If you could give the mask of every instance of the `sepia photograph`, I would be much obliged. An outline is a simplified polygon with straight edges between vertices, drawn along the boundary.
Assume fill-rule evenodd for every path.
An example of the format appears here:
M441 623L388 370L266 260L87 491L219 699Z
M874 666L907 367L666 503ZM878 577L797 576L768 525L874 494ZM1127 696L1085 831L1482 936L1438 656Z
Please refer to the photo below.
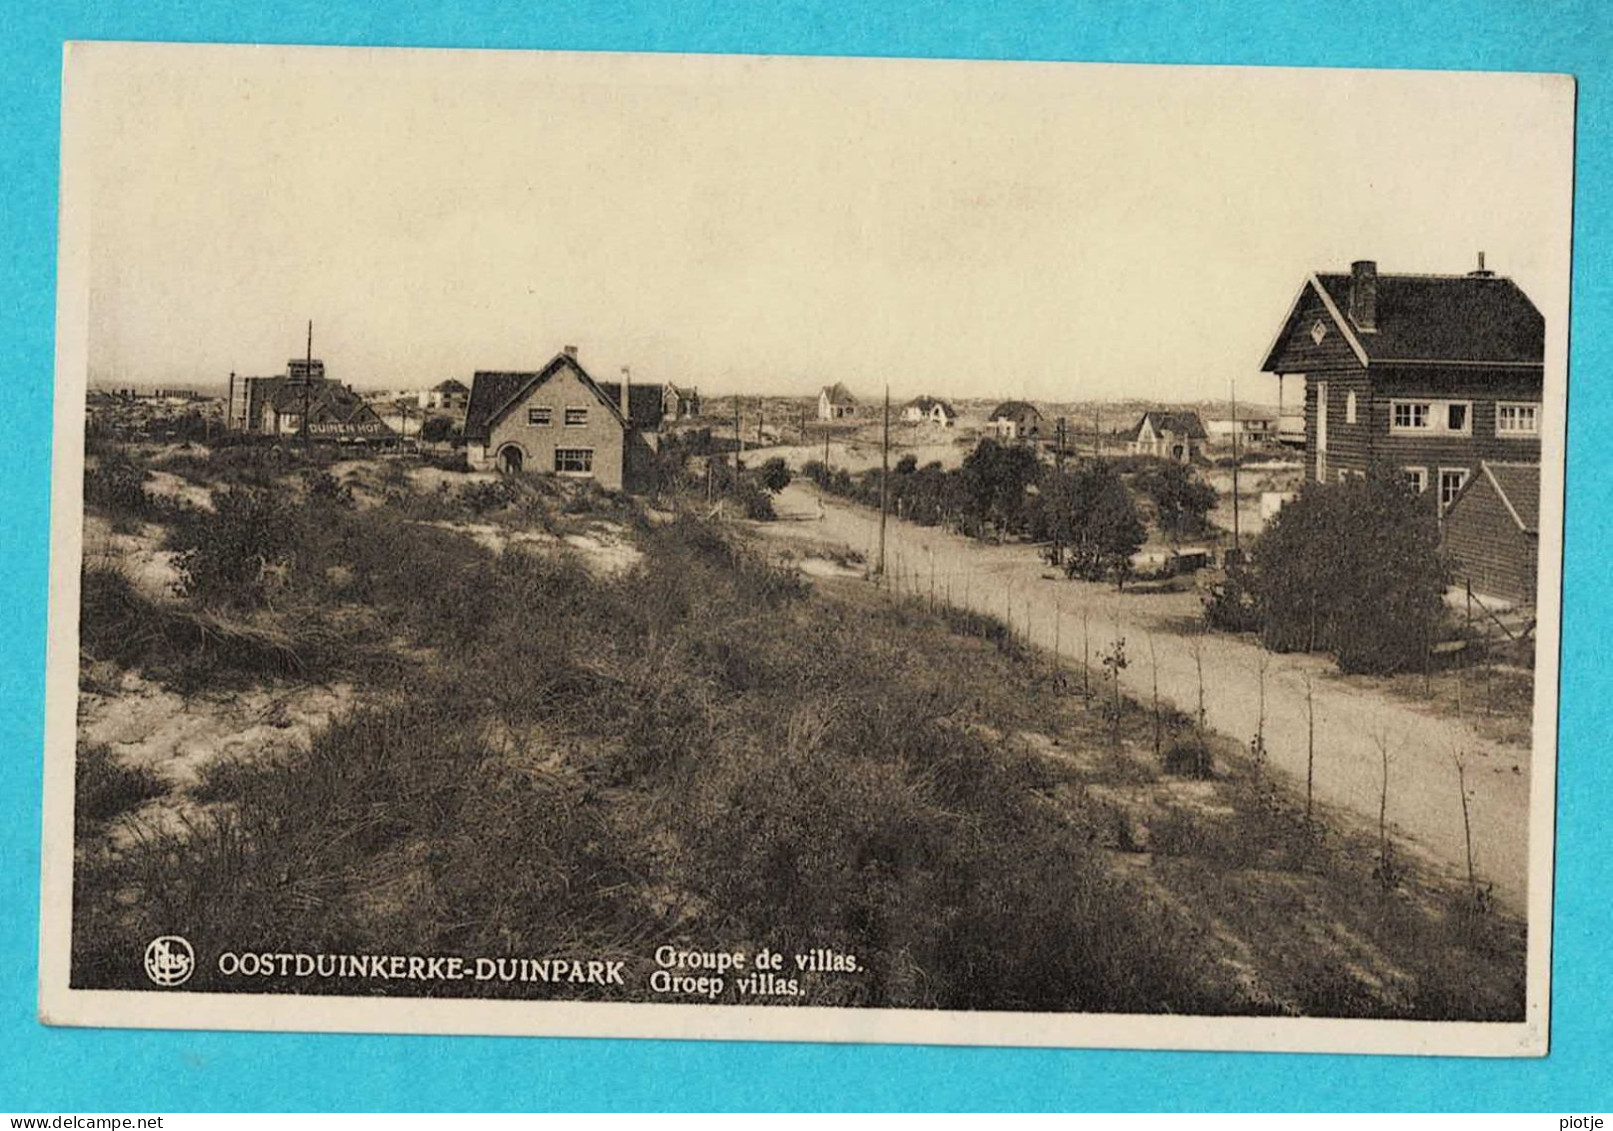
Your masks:
M1547 1053L1575 88L1565 75L957 61L73 42L65 51L39 1012L57 1025L1537 1056Z

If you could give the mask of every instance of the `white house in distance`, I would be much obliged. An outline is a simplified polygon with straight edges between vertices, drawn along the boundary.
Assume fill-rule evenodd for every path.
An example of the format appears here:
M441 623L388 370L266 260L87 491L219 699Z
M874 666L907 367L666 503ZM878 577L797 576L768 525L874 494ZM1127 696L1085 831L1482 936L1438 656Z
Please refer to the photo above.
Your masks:
M859 415L859 402L846 388L843 383L837 382L833 385L824 387L820 392L818 407L818 419L824 421L834 421Z
M901 419L906 422L915 423L927 423L947 429L956 425L957 413L951 404L944 400L926 395L915 398L904 406L901 413Z
M1204 419L1204 428L1211 443L1231 444L1235 436L1240 444L1265 442L1276 439L1278 419L1275 415L1256 413L1246 416Z
M1181 462L1190 462L1196 453L1201 453L1207 436L1205 427L1197 413L1189 411L1169 412L1151 410L1144 414L1126 436L1129 453L1133 455L1149 455Z
M419 408L449 411L463 411L469 401L470 389L463 382L450 378L429 389L421 390L417 395L417 403Z

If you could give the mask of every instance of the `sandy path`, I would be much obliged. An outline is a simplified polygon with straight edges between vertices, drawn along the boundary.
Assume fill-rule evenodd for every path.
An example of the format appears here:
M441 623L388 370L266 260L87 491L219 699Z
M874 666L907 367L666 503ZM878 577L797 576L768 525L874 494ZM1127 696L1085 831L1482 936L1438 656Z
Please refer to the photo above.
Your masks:
M1266 654L1265 731L1269 762L1303 790L1306 772L1307 722L1305 676L1310 676L1315 716L1315 797L1320 804L1345 811L1376 828L1382 762L1373 735L1387 733L1391 756L1388 818L1408 845L1458 875L1465 874L1464 827L1453 752L1465 751L1474 852L1480 878L1494 883L1497 898L1515 912L1525 910L1530 753L1483 740L1469 727L1339 677L1331 661L1309 656ZM1255 734L1260 710L1257 671L1262 650L1246 640L1217 634L1194 636L1189 627L1200 611L1197 594L1118 594L1109 586L1050 579L1054 573L1026 546L989 546L948 533L891 519L887 531L888 573L903 588L930 593L932 570L937 598L1011 620L1015 629L1050 650L1057 640L1066 658L1081 659L1083 609L1088 619L1093 662L1117 635L1125 637L1129 663L1122 682L1138 701L1148 702L1154 684L1148 637L1153 636L1160 696L1191 713L1199 695L1195 644L1202 662L1207 720L1212 729L1246 741ZM758 526L771 537L851 546L876 559L878 513L819 496L806 484L794 483L777 500L780 522Z

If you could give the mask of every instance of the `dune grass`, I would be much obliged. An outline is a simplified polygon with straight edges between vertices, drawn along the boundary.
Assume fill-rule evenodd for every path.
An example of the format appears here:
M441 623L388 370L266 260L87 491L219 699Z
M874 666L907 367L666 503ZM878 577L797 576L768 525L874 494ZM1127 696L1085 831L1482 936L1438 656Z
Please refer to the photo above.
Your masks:
M362 674L364 705L317 735L308 750L209 765L190 793L199 817L146 829L118 850L87 842L75 873L74 985L145 988L138 957L154 934L184 933L203 956L226 950L604 958L626 962L626 986L610 990L525 983L420 983L405 992L662 1000L646 984L655 945L793 952L822 947L856 959L855 973L804 976L799 1003L946 1009L1503 1018L1521 1011L1522 933L1492 913L1471 915L1431 882L1373 896L1370 850L1302 823L1278 792L1218 746L1209 778L1186 782L1151 761L1152 714L1124 699L1116 719L998 621L896 599L853 581L812 588L724 526L685 516L658 526L627 516L644 558L624 575L599 577L567 553L510 548L494 556L454 533L409 522L405 507L311 506L297 528L291 592L251 610L152 605L111 575L86 580L86 653L130 665L172 664L186 634L210 625L217 643L185 672L202 686L240 678L311 678L336 666ZM368 994L401 992L390 983L226 978L203 959L192 989ZM428 652L426 662L363 666L353 656L396 646ZM303 663L286 664L265 633L278 622ZM300 617L334 635L317 648L291 630ZM1214 793L1209 809L1176 803L1181 785ZM513 515L539 498L536 491L501 504ZM595 500L622 520L618 499Z

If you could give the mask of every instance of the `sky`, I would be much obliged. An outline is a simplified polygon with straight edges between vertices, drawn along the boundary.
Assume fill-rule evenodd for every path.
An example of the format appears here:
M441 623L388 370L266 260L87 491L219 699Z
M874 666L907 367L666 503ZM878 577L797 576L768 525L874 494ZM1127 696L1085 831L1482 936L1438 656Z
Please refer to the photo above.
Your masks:
M837 379L862 396L978 398L1210 400L1228 394L1274 403L1275 383L1258 365L1306 276L1374 258L1381 272L1464 273L1481 250L1553 320L1567 315L1573 91L1568 79L1518 75L738 57L93 44L69 49L63 207L87 210L87 269L61 286L88 288L88 380L104 385L223 385L229 374L276 374L304 351L307 320L329 376L361 388L419 388L481 369L538 367L569 343L595 378L678 382L718 393L809 394Z

